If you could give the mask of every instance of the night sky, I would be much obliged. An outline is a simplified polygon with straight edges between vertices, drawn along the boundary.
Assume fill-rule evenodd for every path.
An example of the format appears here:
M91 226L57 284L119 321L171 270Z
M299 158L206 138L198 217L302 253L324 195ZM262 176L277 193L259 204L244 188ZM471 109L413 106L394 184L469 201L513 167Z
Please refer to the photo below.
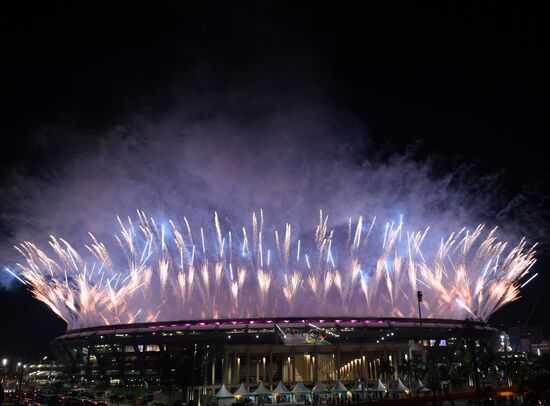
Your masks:
M407 152L416 160L434 159L436 169L446 171L464 163L472 168L471 181L499 175L496 198L502 206L511 201L512 211L526 220L521 231L540 242L536 271L540 277L523 291L523 298L493 315L494 325L524 323L532 311L530 325L550 325L548 316L550 279L545 269L549 263L547 241L548 148L544 145L550 133L549 98L550 83L548 51L550 43L546 13L532 4L472 3L462 2L433 5L417 2L384 2L385 6L359 7L358 3L305 2L227 2L166 5L122 2L103 8L92 2L60 5L22 5L15 9L4 9L1 16L0 113L0 203L2 244L10 244L15 231L9 217L10 193L17 176L39 177L62 166L65 159L84 153L88 145L101 143L101 133L137 114L154 120L185 97L210 98L242 91L258 96L246 103L289 107L302 102L320 103L351 116L366 129L365 142L370 150ZM9 291L0 287L0 355L22 356L26 346L28 357L46 354L49 341L64 331L66 325L21 287L14 285ZM2 267L10 265L0 257Z

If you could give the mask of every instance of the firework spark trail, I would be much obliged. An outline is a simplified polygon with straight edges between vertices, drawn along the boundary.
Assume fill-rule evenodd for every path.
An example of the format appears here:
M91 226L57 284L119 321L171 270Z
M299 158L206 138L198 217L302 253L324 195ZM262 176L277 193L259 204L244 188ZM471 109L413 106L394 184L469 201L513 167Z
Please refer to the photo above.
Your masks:
M349 218L346 235L339 239L339 229L329 229L328 216L319 212L319 222L309 242L302 236L294 238L291 225L286 223L282 236L277 230L264 233L264 214L260 209L259 214L253 213L250 238L244 225L241 234L227 230L216 212L213 217L213 226L196 228L200 231L199 247L194 244L192 227L185 216L183 229L175 222L161 223L138 210L137 219L116 217L121 230L115 235L116 247L111 249L90 233L91 242L80 252L61 238L50 236L48 251L27 240L15 247L24 259L17 265L19 273L5 269L30 288L36 298L45 303L72 328L96 325L184 319L273 316L383 316L416 317L416 291L419 287L425 291L423 304L427 317L487 319L494 311L519 297L520 289L536 276L529 273L535 261L535 245L529 248L524 238L514 247L498 239L496 228L488 231L481 225L470 231L464 229L438 239L438 249L426 249L429 228L419 231L406 229L402 219L376 227L374 218L368 223L360 216L355 225ZM233 255L233 245L239 254Z
M295 272L290 276L285 275L284 278L283 293L289 305L290 310L291 314L293 313L296 296L298 290L301 286L302 280L302 276L300 272Z

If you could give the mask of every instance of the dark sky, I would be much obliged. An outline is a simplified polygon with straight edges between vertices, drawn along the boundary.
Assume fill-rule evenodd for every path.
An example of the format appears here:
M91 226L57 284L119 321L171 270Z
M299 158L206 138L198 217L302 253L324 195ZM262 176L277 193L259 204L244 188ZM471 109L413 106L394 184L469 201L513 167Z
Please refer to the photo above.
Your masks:
M386 5L361 8L358 3L280 2L225 2L170 5L124 2L102 8L94 3L37 6L25 5L3 10L1 18L0 111L1 117L0 162L0 187L15 169L33 177L59 164L76 150L97 142L97 134L136 113L154 118L177 102L181 94L220 94L241 89L290 105L297 99L326 103L357 118L369 131L369 147L402 151L410 149L417 160L435 156L442 164L462 162L474 164L479 177L500 173L503 198L518 202L517 209L534 213L539 222L528 223L543 245L536 268L540 279L527 288L521 300L494 315L494 323L524 321L534 306L531 324L549 324L546 309L550 304L548 295L540 296L550 285L544 271L549 261L545 245L549 159L545 141L550 133L549 98L549 33L544 11L531 4L503 4L499 2L448 2L436 5L418 2L382 2ZM3 327L0 336L0 354L23 354L26 338L30 336L29 355L46 353L49 340L64 331L64 325L43 305L31 299L20 287L14 291L0 291L0 313ZM1 231L7 238L12 232L8 220ZM48 130L65 127L78 129L78 133Z

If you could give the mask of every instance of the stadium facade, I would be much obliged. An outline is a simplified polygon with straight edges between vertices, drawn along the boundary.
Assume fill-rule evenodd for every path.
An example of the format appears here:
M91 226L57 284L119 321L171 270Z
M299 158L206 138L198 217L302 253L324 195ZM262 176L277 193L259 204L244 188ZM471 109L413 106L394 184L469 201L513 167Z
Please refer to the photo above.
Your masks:
M51 347L58 360L69 366L69 373L76 382L151 382L176 385L188 389L187 398L199 395L210 396L224 383L229 389L236 389L242 381L253 387L261 381L273 389L279 381L292 386L298 382L311 385L318 381L331 384L339 380L345 383L375 380L380 376L380 363L390 364L394 371L388 379L396 379L400 364L405 360L424 361L430 348L437 348L443 360L447 351L464 351L462 339L471 337L491 339L496 330L481 322L437 319L377 318L274 318L262 319L207 320L106 326L69 331L52 342Z

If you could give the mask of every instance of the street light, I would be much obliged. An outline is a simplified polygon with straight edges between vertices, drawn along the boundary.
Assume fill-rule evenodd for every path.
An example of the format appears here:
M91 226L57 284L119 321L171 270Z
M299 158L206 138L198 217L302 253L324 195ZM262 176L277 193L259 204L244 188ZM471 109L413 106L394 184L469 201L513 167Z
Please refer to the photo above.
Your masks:
M420 325L422 328L422 319L421 308L421 304L420 304L423 300L423 295L422 291L418 290L417 293L418 308L419 314Z
M3 358L2 361L2 376L1 383L4 384L5 376L7 375L6 366L8 362L8 360L7 358Z

